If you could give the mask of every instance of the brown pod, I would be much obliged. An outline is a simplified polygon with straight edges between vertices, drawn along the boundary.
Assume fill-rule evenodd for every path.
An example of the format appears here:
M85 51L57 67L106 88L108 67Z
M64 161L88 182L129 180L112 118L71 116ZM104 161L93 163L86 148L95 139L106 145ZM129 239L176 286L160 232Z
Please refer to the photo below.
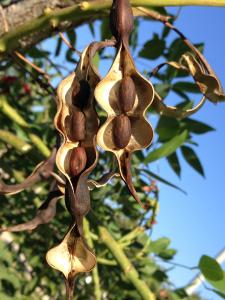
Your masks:
M75 84L72 91L72 101L73 105L81 109L82 110L87 106L91 91L88 81L84 80L80 80L79 83L77 81Z
M118 149L122 149L126 147L128 144L130 140L131 136L131 124L129 118L125 115L116 116L113 122L113 139L115 144Z
M131 6L129 0L113 0L113 4L110 13L110 26L112 34L113 34L117 41L123 41L127 46L129 43L129 38L134 26L134 20Z
M86 122L84 113L78 110L73 109L71 112L71 116L69 116L66 120L66 125L65 123L67 134L69 139L74 142L83 141L85 138L86 134L86 130L85 125L86 127Z
M121 81L121 83L119 89L119 105L122 112L125 113L131 111L133 108L136 96L136 90L134 82L130 76L125 76Z
M87 157L85 149L82 147L77 147L73 149L70 156L69 171L71 177L77 176L78 175L84 170L87 162Z

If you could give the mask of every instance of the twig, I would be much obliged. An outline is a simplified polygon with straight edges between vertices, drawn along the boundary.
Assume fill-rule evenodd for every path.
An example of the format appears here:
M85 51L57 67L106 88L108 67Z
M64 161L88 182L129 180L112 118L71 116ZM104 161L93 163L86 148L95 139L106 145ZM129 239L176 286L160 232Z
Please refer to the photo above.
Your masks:
M59 32L59 34L64 43L72 50L80 57L82 53L73 47L70 43L66 38L65 35L61 32Z
M14 51L15 55L23 61L29 65L39 73L44 76L44 77L50 85L50 78L48 74L43 70L40 68L35 64L29 60L27 58L17 51Z
M56 95L56 91L54 87L48 83L45 82L37 76L36 76L23 65L15 54L10 54L11 58L17 63L22 70L28 73L34 80L36 82L40 85L39 86L48 92L48 94L54 95L54 96ZM49 91L49 86L52 89L50 90Z
M176 267L178 267L192 271L193 271L197 269L199 268L197 267L189 267L189 266L174 262L163 259L158 257L159 259L165 263L172 265Z

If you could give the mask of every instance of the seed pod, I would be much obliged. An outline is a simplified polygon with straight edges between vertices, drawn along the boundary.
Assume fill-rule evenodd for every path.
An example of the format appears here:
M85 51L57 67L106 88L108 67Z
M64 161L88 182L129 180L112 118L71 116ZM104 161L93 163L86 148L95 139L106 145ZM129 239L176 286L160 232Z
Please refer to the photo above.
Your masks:
M69 166L70 176L73 177L79 175L84 169L86 165L87 161L87 157L85 149L82 147L77 147L73 149L70 156L70 162Z
M120 85L119 92L119 105L122 112L125 113L131 111L133 108L136 96L136 91L134 82L130 76L125 76L122 80Z
M113 3L112 8L110 12L110 25L111 31L114 36L118 42L122 42L127 45L129 44L129 38L134 26L133 21L134 23L132 9L129 0L113 0Z
M82 141L85 139L86 131L85 125L86 122L84 113L78 110L73 109L72 112L71 116L68 117L65 121L65 125L68 137L71 141L75 142Z
M89 97L91 92L89 83L85 80L80 80L79 83L76 83L73 89L72 94L72 101L73 105L81 109L82 110L87 106Z
M129 118L125 115L120 115L122 116L118 116L114 119L113 128L113 136L114 142L117 148L121 149L125 148L128 144L130 140L131 136L131 124Z

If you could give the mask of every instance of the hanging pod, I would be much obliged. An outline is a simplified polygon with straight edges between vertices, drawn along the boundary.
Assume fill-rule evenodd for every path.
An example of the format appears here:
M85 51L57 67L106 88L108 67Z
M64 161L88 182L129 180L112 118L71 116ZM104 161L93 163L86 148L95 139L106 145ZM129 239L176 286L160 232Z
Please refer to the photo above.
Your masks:
M145 115L147 109L152 103L154 95L154 90L152 84L142 77L140 73L137 71L128 49L121 44L116 57L110 70L106 76L97 86L95 90L95 94L96 100L99 104L107 113L107 120L100 128L97 135L97 142L100 147L107 151L112 151L116 156L119 164L120 174L127 185L131 193L138 202L142 205L133 185L130 167L131 153L138 150L145 148L151 144L153 137L153 130L151 126L148 122Z
M66 206L72 217L72 225L61 243L48 251L46 258L49 265L59 270L64 274L67 284L67 294L72 293L73 287L73 280L76 274L82 272L88 272L96 265L96 258L93 252L86 244L83 234L83 219L90 209L90 196L87 179L90 173L96 166L98 157L95 140L98 127L98 117L94 108L94 88L100 79L98 73L94 70L89 57L92 53L93 43L85 49L81 56L80 61L75 71L62 81L58 88L58 96L57 111L54 122L55 126L62 136L62 142L56 156L56 163L59 170L66 178L64 186Z

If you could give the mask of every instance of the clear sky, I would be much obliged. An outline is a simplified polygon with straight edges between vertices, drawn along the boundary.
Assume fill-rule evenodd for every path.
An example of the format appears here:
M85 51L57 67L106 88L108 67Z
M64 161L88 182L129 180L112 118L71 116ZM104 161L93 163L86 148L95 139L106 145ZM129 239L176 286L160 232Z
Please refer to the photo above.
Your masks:
M200 144L197 151L205 170L206 180L196 173L183 161L182 176L181 181L175 176L169 168L166 161L160 160L154 168L159 171L161 175L168 178L173 182L179 185L188 192L188 197L163 185L160 186L160 210L158 218L158 222L153 233L154 238L164 235L171 238L172 244L179 251L174 261L191 266L195 266L202 254L206 254L214 256L225 247L225 197L224 193L225 179L225 104L215 105L209 103L193 117L209 124L217 130L202 136L196 136L195 140ZM189 38L195 43L205 41L205 50L204 54L219 77L225 88L225 38L224 34L225 26L225 8L187 7L182 9L180 16L175 25ZM184 269L176 268L171 274L171 278L178 286L183 285L193 278L193 273ZM204 289L200 289L201 293L209 299L219 299L216 295L208 292ZM143 30L144 35L147 30Z
M195 137L195 141L199 143L199 147L196 150L201 160L205 170L206 179L204 179L194 171L182 160L182 176L180 181L168 166L166 160L162 159L152 166L152 170L158 172L158 174L167 179L180 186L188 192L188 197L179 192L162 184L160 186L160 212L153 233L153 239L164 236L171 238L172 242L172 246L178 250L175 261L192 267L196 266L201 255L206 254L214 257L219 251L225 247L225 195L224 195L225 183L225 104L215 105L207 103L202 110L193 117L207 123L216 129L216 131L203 135ZM193 7L185 7L182 10L175 25L194 43L205 42L205 55L221 80L225 88L225 38L224 34L225 28L225 8ZM175 283L177 287L187 284L193 277L196 273L181 268L177 268L170 272L171 280ZM150 39L153 32L162 28L155 22L143 22L141 27L139 39L141 44L145 40ZM90 42L92 38L89 33L87 26L82 26L78 31L78 49L81 50ZM217 300L217 296L201 288L199 292L208 299ZM52 42L48 41L45 45L47 49ZM149 71L154 66L149 62ZM143 65L140 65L137 61L137 66L143 69ZM103 64L103 69L105 72L106 68ZM171 9L169 10L175 11L178 9Z

